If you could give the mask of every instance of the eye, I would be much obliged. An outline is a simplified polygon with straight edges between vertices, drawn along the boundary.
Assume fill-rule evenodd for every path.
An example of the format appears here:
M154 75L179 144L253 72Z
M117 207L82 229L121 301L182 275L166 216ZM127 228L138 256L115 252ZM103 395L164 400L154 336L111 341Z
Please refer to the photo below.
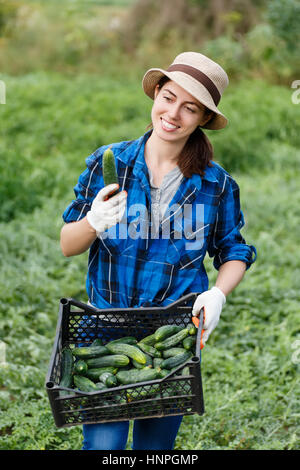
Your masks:
M197 111L195 109L188 107L185 108L191 113L195 113Z
M172 101L172 99L170 97L166 96L162 97L167 101L170 102L168 101Z

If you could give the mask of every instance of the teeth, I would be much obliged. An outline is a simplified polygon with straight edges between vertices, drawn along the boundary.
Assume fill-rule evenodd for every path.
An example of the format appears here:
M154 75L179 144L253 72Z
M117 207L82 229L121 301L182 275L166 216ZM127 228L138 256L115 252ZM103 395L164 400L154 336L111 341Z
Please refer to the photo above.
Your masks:
M169 123L163 119L162 118L162 122L165 127L169 129L175 129L178 127Z

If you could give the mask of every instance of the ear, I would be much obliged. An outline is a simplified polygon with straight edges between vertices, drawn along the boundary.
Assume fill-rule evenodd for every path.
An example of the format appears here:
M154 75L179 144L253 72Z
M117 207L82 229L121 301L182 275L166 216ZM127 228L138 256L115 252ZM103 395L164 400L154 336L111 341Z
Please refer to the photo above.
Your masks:
M199 125L200 127L205 125L206 124L212 119L215 113L212 111L209 112L209 113L204 116L206 117L203 117Z

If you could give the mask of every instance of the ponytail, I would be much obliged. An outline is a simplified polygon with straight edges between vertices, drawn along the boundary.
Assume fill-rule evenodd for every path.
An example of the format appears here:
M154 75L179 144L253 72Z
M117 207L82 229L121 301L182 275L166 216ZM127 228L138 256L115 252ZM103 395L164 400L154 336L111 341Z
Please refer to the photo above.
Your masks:
M213 158L213 148L211 143L208 138L200 127L197 127L196 129L190 136L186 143L178 160L178 165L180 169L184 176L190 178L194 174L198 174L204 177L206 166L212 166L211 161Z

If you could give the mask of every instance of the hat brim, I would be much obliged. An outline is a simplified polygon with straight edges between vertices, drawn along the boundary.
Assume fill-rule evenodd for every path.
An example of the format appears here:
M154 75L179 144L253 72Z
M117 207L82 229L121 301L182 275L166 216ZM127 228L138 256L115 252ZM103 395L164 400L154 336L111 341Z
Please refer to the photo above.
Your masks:
M175 82L210 110L214 112L214 115L211 120L201 127L213 130L223 129L228 124L228 119L219 111L207 89L192 77L182 72L177 71L175 72L169 72L159 68L150 68L145 74L142 80L143 89L146 95L153 99L154 99L154 93L156 85L159 83L160 79L164 76Z

